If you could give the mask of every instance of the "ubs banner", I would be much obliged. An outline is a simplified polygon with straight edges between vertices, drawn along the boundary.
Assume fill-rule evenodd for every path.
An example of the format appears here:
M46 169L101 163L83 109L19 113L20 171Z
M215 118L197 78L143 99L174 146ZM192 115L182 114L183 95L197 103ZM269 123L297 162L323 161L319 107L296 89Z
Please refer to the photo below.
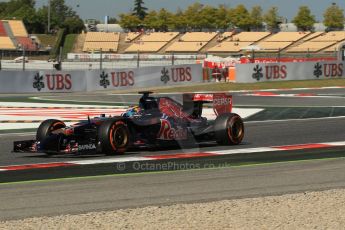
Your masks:
M90 91L109 89L143 88L148 87L156 87L178 85L184 85L192 83L202 82L202 68L200 64L196 64L194 65L182 65L174 66L152 67L146 67L134 69L120 69L114 70L92 71L88 72L87 79L87 90Z
M59 92L73 92L82 91L86 90L86 82L84 72L78 71L24 71L0 71L0 93L36 93Z
M147 67L135 69L120 69L97 71L9 71L0 71L0 93L28 93L69 92L123 89L168 86L183 84L183 85L198 82L202 82L202 68L200 64L192 65L165 66L161 67Z
M297 80L329 79L336 78L340 78L345 77L345 73L344 68L345 62L340 62L335 61L331 62L312 62L280 63L276 63L244 64L236 64L236 82L243 83L263 82L272 81Z

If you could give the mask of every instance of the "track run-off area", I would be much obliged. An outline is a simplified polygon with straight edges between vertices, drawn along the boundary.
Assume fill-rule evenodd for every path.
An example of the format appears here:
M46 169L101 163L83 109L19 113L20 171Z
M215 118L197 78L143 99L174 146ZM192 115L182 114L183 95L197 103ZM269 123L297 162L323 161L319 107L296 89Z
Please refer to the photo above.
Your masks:
M41 121L48 118L57 118L70 123L102 114L111 115L119 115L125 111L127 105L136 104L140 96L136 94L119 95L108 93L78 94L67 95L57 94L37 97L32 95L18 96L4 95L0 96L0 201L3 220L23 218L32 216L65 214L162 204L228 199L320 190L345 187L345 125L345 90L341 87L314 89L297 89L233 92L234 104L234 111L243 117L245 122L245 138L240 146L220 146L210 143L190 149L146 149L128 152L124 155L111 156L99 155L73 155L47 156L41 153L12 153L13 141L34 138L35 130ZM206 116L213 119L210 111ZM21 199L9 199L14 196Z

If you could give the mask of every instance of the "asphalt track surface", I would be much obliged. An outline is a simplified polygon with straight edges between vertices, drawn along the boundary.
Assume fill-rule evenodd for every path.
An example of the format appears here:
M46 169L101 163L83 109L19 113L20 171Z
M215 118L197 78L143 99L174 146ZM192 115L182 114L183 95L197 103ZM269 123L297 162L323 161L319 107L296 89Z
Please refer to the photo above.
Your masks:
M33 216L77 213L152 205L164 205L179 202L192 202L289 193L345 187L345 171L344 167L345 147L338 147L331 149L323 149L299 151L277 152L232 156L220 158L208 158L180 161L176 163L197 163L202 166L205 162L212 162L224 168L162 172L141 173L140 171L130 171L126 174L120 174L114 164L98 166L86 166L69 170L55 169L23 171L18 174L9 172L0 172L0 182L4 182L73 177L81 177L72 179L63 179L33 182L8 183L0 184L0 219L15 219ZM330 118L270 121L249 121L245 123L246 133L243 145L229 147L215 146L205 146L197 150L203 151L222 150L230 148L245 148L344 141L345 137L345 117ZM335 89L325 90L283 91L278 94L309 93L316 94L318 97L256 97L235 93L234 98L236 105L264 107L272 106L301 107L322 107L345 106L345 90ZM1 150L0 161L2 166L9 165L65 161L77 158L98 159L108 158L105 156L65 156L47 157L41 154L11 153L12 144L14 140L30 139L30 136L20 136L7 134L0 137ZM139 156L157 154L167 154L194 151L195 149L182 150L178 149L162 149L153 151L137 151L128 153L128 155ZM83 100L90 101L98 100L102 101L118 99L113 96L103 95L84 95ZM240 166L241 163L252 164L272 162L293 161L295 162L273 163L260 165ZM137 96L125 96L128 101L137 101ZM61 99L71 99L67 96L56 95ZM308 161L295 161L304 159ZM77 96L72 97L79 100Z

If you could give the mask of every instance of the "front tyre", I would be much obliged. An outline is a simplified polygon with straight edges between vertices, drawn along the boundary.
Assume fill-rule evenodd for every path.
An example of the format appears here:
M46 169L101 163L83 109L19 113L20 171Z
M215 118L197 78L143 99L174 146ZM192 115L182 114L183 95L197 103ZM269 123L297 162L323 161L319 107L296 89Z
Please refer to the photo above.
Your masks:
M51 135L53 131L67 127L65 126L67 125L63 122L59 120L53 119L50 119L43 121L38 128L36 134L36 140L41 142Z
M217 117L215 121L214 127L215 135L217 143L224 145L237 145L241 143L243 139L244 135L244 126L242 118L237 114L231 113L226 113L228 114L223 114Z
M130 141L130 135L129 130L125 122L122 120L110 119L112 120L108 120L101 124L98 131L98 137L100 146L103 153L110 155L116 154L120 154L124 153L127 149L129 145Z

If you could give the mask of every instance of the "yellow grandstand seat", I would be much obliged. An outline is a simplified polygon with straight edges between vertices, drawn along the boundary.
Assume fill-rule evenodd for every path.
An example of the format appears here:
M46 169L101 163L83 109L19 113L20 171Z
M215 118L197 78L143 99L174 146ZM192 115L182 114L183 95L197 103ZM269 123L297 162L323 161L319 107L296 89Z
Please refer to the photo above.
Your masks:
M266 37L270 35L270 32L242 32L240 33L235 35L229 38L227 41L248 42L256 42L261 40Z
M147 33L142 36L139 40L143 42L168 42L172 40L176 37L177 37L179 33L177 32L153 32L151 33Z
M27 32L24 24L23 21L19 20L6 20L8 23L11 29L13 36L18 37L28 37L28 33Z
M197 52L201 50L207 43L208 42L176 42L174 43L166 49L166 52Z
M125 51L127 53L144 52L152 53L157 52L167 44L167 42L144 42L140 41L142 42L136 42L130 45Z
M241 50L242 49L252 44L252 42L222 42L211 48L206 51L211 52L219 52L217 53L226 52L240 52Z
M0 37L0 50L15 50L16 48L15 46L10 38L11 37Z
M218 33L214 32L187 32L180 38L180 42L208 42L212 40Z

